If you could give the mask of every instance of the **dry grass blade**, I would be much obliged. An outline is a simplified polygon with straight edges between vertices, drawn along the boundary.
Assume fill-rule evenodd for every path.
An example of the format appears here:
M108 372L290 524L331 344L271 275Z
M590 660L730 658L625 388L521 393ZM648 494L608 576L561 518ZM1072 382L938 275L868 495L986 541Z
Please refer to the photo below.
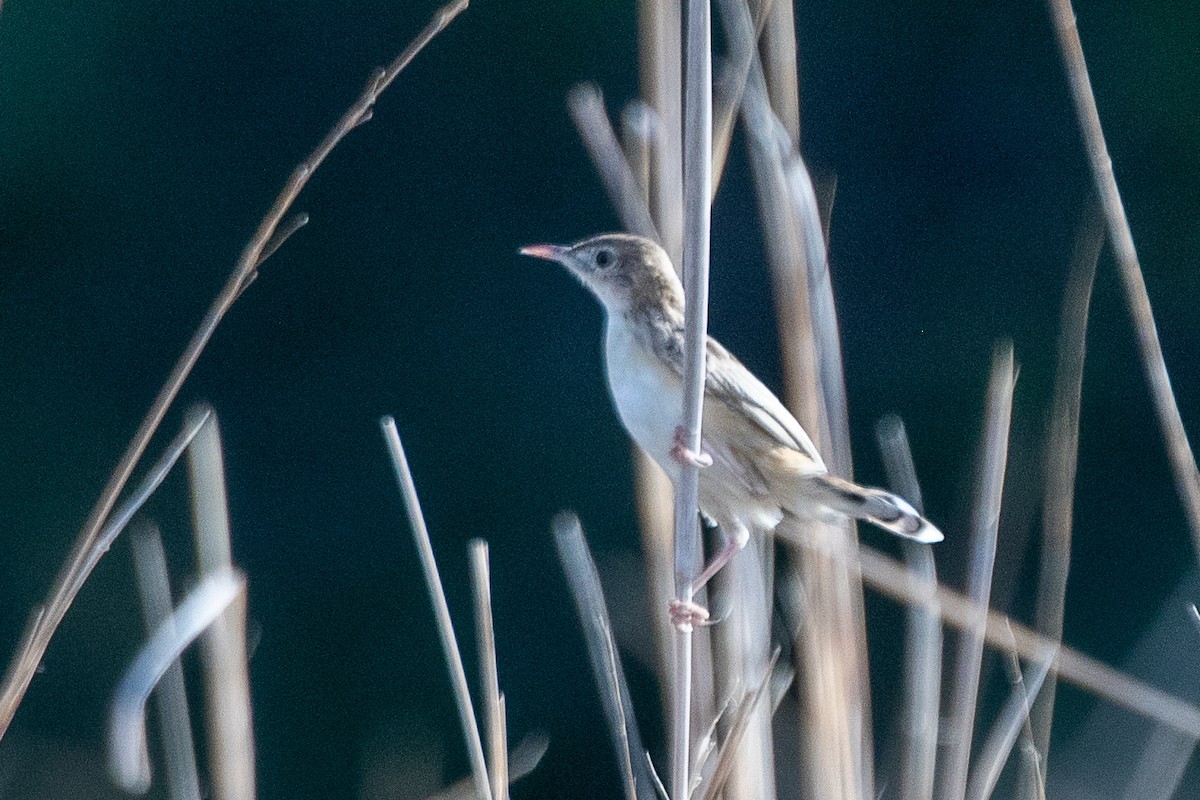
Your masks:
M634 714L624 673L613 639L602 588L579 521L572 513L556 515L553 525L556 547L568 581L587 643L589 657L618 761L622 767L625 795L630 800L649 800L655 796L653 781L646 764L640 756L644 749Z
M1143 365L1175 480L1190 528L1196 555L1200 560L1200 474L1173 393L1147 290L1128 221L1117 185L1089 77L1073 10L1069 0L1048 0L1094 181L1104 215L1113 251L1131 315Z
M1047 652L1059 647L1052 666L1063 680L1188 736L1200 737L1200 708L1127 675L1085 654L1042 635L998 612L982 607L966 596L940 585L934 598L938 613L943 622L961 630L974 629L982 615L986 620L984 638L987 644L1002 652L1013 652L1029 661L1043 661ZM924 579L899 562L865 546L860 546L857 559L864 582L881 593L905 604L921 604L926 602L927 591ZM791 545L824 552L838 559L846 556L832 550L826 542L807 534L788 537L785 541Z
M700 787L696 794L704 800L717 800L734 769L735 760L741 740L748 727L752 714L771 686L775 668L781 651L777 647L772 654L765 672L756 689L744 697L734 713L732 724L722 743L720 756L708 782Z
M1015 674L1012 691L982 748L968 785L967 797L973 800L989 800L999 779L1002 770L1021 731L1028 723L1031 703L1038 694L1054 660L1054 650L1047 650L1044 660L1034 666L1031 679L1026 680L1021 673L1019 662L1015 665Z
M213 796L218 800L253 800L256 794L255 752L249 682L245 598L243 597L210 625L202 647L210 771ZM189 410L189 419L204 420L188 452L194 530L200 577L231 571L233 567L227 493L221 441L215 414L207 406Z
M926 591L925 603L910 606L907 613L907 636L905 642L905 671L903 741L899 787L902 800L919 800L932 797L936 770L942 661L942 630L935 603L937 581L933 553L929 546L911 542L903 542L904 557L911 570L923 580ZM902 421L895 416L882 419L877 426L877 435L889 484L895 490L923 514L923 503L907 435Z
M497 669L497 659L491 600L490 569L487 543L479 538L470 542L469 548L472 584L474 593L477 648L479 656L484 710L484 726L487 736L489 776L495 800L506 800L508 792L506 723L502 696L499 689Z
M439 635L454 691L457 708L471 765L476 795L481 800L493 800L482 745L462 660L428 532L421 509L415 485L394 420L390 417L383 417L381 426L404 501L426 584L434 610Z
M610 199L626 230L657 241L661 241L644 198L643 191L618 141L605 109L602 94L594 84L581 84L574 87L568 95L568 106L571 116L601 178Z
M200 800L201 794L190 715L181 663L176 659L165 671L155 690L160 735L163 745L167 788L166 793L171 800ZM153 635L158 628L167 624L172 611L172 599L165 553L159 528L149 522L135 527L131 534L131 542L137 587L148 635Z
M159 626L125 673L115 692L109 726L109 765L113 780L127 792L142 794L149 788L150 778L145 725L145 705L150 694L169 667L176 662L184 650L230 607L244 591L244 579L231 570L215 572L203 578L165 622Z
M45 605L31 614L32 627L26 632L5 676L0 697L0 739L4 735L53 636L90 570L87 565L106 519L177 394L219 324L261 262L262 253L274 237L282 219L311 176L337 144L368 115L377 98L418 53L467 6L467 0L455 0L437 12L431 22L389 66L372 77L367 88L310 155L294 171L242 253L234 269L170 373L99 496L54 583Z
M1011 342L1004 342L997 346L993 356L984 417L984 434L974 495L971 526L972 555L969 569L967 594L972 600L974 612L972 622L961 635L954 665L947 724L948 744L943 763L942 782L943 796L952 800L963 797L967 788L968 770L976 710L992 577L1006 462L1015 374Z
M1080 407L1086 345L1086 333L1092 287L1098 259L1103 246L1103 229L1093 209L1089 209L1077 236L1074 256L1063 298L1050 427L1046 447L1044 504L1042 520L1043 535L1035 616L1035 625L1039 631L1054 639L1061 639L1070 559L1078 450ZM1033 706L1030 719L1034 732L1034 743L1040 758L1040 779L1045 780L1056 686L1052 670Z

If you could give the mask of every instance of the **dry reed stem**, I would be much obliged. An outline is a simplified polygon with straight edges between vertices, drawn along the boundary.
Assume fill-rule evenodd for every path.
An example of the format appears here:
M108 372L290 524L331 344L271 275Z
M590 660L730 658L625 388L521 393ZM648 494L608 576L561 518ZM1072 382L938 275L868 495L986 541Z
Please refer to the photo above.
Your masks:
M649 208L644 201L641 187L619 143L605 109L602 93L596 85L584 83L574 86L568 96L568 108L572 118L625 230L661 242L661 238L651 217Z
M967 580L967 593L973 604L974 614L971 623L962 632L955 658L949 705L949 716L945 725L948 741L942 765L941 796L950 800L962 799L967 789L968 771L976 712L985 635L1005 472L1015 376L1012 344L1003 341L994 350L985 407L983 439L972 507L971 532L972 553Z
M1053 662L1053 651L1047 651L1044 660L1031 666L1033 678L1026 680L1022 674L1019 662L1015 665L1012 690L1007 700L983 745L971 774L966 796L972 800L988 800L992 795L1001 773L1015 743L1023 728L1028 728L1030 705L1041 689Z
M762 61L772 109L786 130L792 148L798 148L800 139L799 73L795 19L795 11L792 0L757 0L757 13L765 17L766 22L762 45Z
M553 524L555 542L586 640L589 658L608 725L618 763L622 766L626 800L651 800L654 796L654 786L645 761L641 758L644 748L637 725L624 672L613 638L602 586L578 519L573 513L562 513L555 517Z
M710 211L712 173L712 114L711 37L709 0L687 0L685 115L683 162L683 281L685 292L683 403L680 422L684 445L693 452L701 452L708 306ZM673 683L671 785L674 800L687 800L689 790L692 696L692 626L683 624L676 633ZM699 466L693 463L682 465L675 487L675 588L677 598L686 603L693 600L692 580L699 572L703 552L698 519Z
M71 553L56 578L44 605L34 610L0 689L0 739L5 734L54 634L91 570L89 564L102 528L120 494L165 415L220 322L256 272L269 245L283 240L277 234L280 223L307 181L332 150L350 131L368 119L376 99L408 64L442 30L467 7L467 0L454 0L435 13L433 20L386 69L379 70L371 79L363 93L335 125L309 157L295 169L243 251L233 271L180 356L110 476L73 545Z
M1092 287L1098 259L1104 243L1103 229L1094 209L1089 208L1077 234L1074 254L1062 302L1057 361L1050 423L1046 446L1044 503L1042 519L1042 542L1034 626L1052 639L1061 639L1070 559L1078 452L1080 407L1086 345L1086 333ZM1030 718L1034 733L1034 745L1039 755L1041 781L1045 781L1056 687L1055 675L1052 670L1033 705Z
M145 722L145 705L151 693L169 667L178 660L183 651L240 597L244 597L245 579L232 570L217 570L205 576L164 623L157 628L125 673L114 694L108 734L110 774L118 785L128 792L142 794L149 788L150 778Z
M244 595L210 625L203 642L203 676L205 688L208 758L212 793L216 800L253 800L256 794L255 748L249 683L245 599ZM201 577L232 571L233 565L226 482L219 428L211 408L201 406L188 410L188 419L203 421L195 439L187 450L198 572Z
M682 264L683 208L682 68L683 60L681 48L682 32L681 4L656 0L638 0L639 71L642 97L654 111L657 122L657 134L652 154L651 210L664 248L677 268Z
M640 99L626 105L621 114L622 136L622 149L638 189L642 204L649 210L651 200L652 174L651 170L654 143L657 136L657 120L653 109Z
M966 596L940 585L935 595L936 611L943 622L961 630L974 629L980 616L985 617L984 639L987 644L1002 652L1013 652L1029 661L1043 661L1046 653L1059 647L1052 665L1062 679L1091 693L1189 736L1200 737L1200 708L1188 702L1146 684L1094 658L1042 635L999 612L982 607ZM924 579L899 562L867 546L860 546L856 560L865 583L883 594L907 605L925 604L927 592ZM785 539L788 544L808 550L823 550L838 558L848 558L842 554L833 554L827 544L808 533Z
M1168 457L1193 540L1196 556L1200 560L1200 474L1173 393L1144 278L1113 170L1085 61L1076 21L1070 0L1048 0L1095 186L1104 215L1111 245L1134 326L1134 331L1154 406L1165 441Z
M905 561L914 574L921 577L925 591L924 604L910 606L907 610L904 671L903 736L899 783L901 800L923 800L932 797L936 772L942 663L942 630L935 603L937 580L932 548L913 542L902 542ZM921 493L905 427L900 418L892 416L879 421L876 430L885 469L891 488L909 501L920 513L924 513Z
M760 708L762 699L771 686L771 682L780 654L778 646L771 655L761 679L756 688L742 699L733 715L733 720L721 746L720 755L712 773L707 782L697 787L696 796L704 800L718 800L735 767L735 761L741 741L747 730L752 716ZM768 718L773 714L774 706L765 708Z
M176 660L167 668L155 689L159 736L162 741L166 778L166 795L173 800L200 800L201 794L189 706L181 664ZM165 553L159 528L151 523L142 523L133 529L130 540L138 592L148 636L153 636L157 629L168 624L173 604Z
M394 420L389 416L384 416L380 423L404 502L427 589L433 606L438 632L451 681L475 785L476 797L480 800L493 800L480 736L470 696L466 675L431 543L414 482Z
M474 598L477 648L481 681L484 715L484 726L487 736L487 765L493 796L497 800L507 800L508 793L506 720L498 682L497 659L491 597L490 568L487 542L476 538L468 544Z

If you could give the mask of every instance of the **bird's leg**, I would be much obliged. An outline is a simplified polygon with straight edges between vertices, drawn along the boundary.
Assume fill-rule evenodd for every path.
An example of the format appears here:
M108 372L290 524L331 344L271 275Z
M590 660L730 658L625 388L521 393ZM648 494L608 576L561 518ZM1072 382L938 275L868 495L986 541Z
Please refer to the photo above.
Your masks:
M683 425L675 427L674 442L670 452L671 457L682 466L692 465L702 468L711 466L713 462L712 456L705 452L702 444L701 452L694 452L687 445L687 430Z
M727 526L719 525L723 541L722 547L699 575L690 584L688 595L692 596L702 588L745 547L749 539L749 531L742 523L734 523ZM668 611L672 624L682 630L690 630L693 626L713 625L708 610L693 601L674 598L669 603Z

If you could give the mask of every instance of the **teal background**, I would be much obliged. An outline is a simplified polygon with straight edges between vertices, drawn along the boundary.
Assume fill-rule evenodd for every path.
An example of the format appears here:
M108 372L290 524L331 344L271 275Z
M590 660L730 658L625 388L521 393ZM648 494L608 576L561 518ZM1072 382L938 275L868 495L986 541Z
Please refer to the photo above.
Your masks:
M314 178L297 204L313 221L271 259L221 327L179 399L213 403L224 427L237 558L248 574L257 647L252 665L262 798L353 796L374 742L444 743L447 780L465 773L448 687L416 561L376 422L393 413L407 447L459 627L470 631L465 542L480 535L491 543L500 667L514 739L537 727L550 733L551 751L517 796L610 796L618 786L590 676L548 530L554 511L576 508L600 552L632 551L636 543L627 440L608 404L599 355L600 310L568 277L515 254L522 243L571 240L618 225L564 109L573 83L596 80L615 114L637 91L633 3L477 2L416 60ZM173 362L279 187L381 64L388 62L434 12L434 2L115 3L8 1L0 14L0 659L12 651L29 608L42 599L78 528ZM936 551L943 579L962 585L971 474L991 343L1012 336L1020 364L1007 509L1002 521L997 604L1028 614L1039 494L1038 451L1049 402L1060 295L1089 181L1046 11L1040 2L851 2L799 3L804 154L818 177L838 176L830 247L860 479L882 482L871 426L890 412L907 421L930 514L949 534ZM1200 98L1200 6L1185 2L1082 2L1076 8L1097 97L1186 427L1200 431ZM1090 326L1067 642L1118 664L1196 560L1163 455L1112 262L1101 259ZM106 702L141 638L127 545L118 543L70 611L0 753L45 781L101 748ZM780 386L773 320L744 148L739 137L714 213L711 330L773 387ZM191 568L184 481L176 475L152 502L182 586ZM659 707L647 667L630 665L648 741L660 742ZM895 656L898 616L889 602L870 601L880 665ZM1065 691L1059 733L1067 741L1095 704ZM877 680L877 738L887 740L895 685Z

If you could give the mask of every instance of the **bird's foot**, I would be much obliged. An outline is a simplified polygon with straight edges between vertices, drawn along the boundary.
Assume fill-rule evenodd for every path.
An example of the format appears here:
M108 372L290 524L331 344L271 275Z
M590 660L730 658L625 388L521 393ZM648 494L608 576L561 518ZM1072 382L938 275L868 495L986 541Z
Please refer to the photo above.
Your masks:
M692 450L686 445L687 431L684 426L678 426L675 430L673 447L670 452L671 458L682 466L695 466L701 468L710 467L713 463L712 456L702 451L698 452Z
M690 632L696 627L702 627L714 624L707 609L691 600L685 600L678 598L673 598L668 605L668 612L672 625L682 632Z

